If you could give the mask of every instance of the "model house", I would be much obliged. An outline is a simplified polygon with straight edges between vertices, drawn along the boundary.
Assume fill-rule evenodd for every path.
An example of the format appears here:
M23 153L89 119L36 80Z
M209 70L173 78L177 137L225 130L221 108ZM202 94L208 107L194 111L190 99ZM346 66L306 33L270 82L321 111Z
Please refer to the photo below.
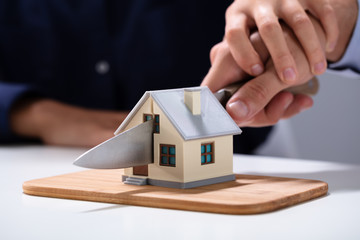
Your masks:
M207 87L188 88L146 92L114 134L119 134L149 120L153 121L153 162L147 165L126 168L123 180L130 184L146 184L178 188L188 188L234 180L233 167L233 135L240 134L241 130Z

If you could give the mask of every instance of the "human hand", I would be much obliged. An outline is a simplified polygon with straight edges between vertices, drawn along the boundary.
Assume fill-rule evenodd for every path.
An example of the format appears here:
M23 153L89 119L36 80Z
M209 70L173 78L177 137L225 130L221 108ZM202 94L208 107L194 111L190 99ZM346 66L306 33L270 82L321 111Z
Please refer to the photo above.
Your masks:
M301 94L293 95L291 92L281 91L289 86L280 80L275 70L273 63L271 59L267 60L269 56L265 46L257 32L251 36L252 43L256 50L260 50L260 56L263 61L267 62L265 73L249 81L236 92L228 102L226 108L229 113L239 126L263 126L272 125L282 118L287 118L295 115L301 111L311 107L313 103L311 97ZM240 69L232 56L226 41L223 41L212 49L211 53L212 67L202 83L202 85L207 85L212 91L216 91L223 87L228 85L236 79L242 79L247 78L246 73ZM309 67L303 53L300 57L301 63L300 68ZM301 82L306 82L305 78L310 80L311 76L307 68L308 75L301 76ZM214 79L222 79L222 81L214 81ZM298 62L299 60L297 54L296 55ZM297 50L302 52L300 48Z
M227 10L226 15L226 21L225 38L235 62L247 73L253 76L257 76L263 72L264 68L259 52L255 50L249 39L250 34L257 27L259 33L270 54L279 77L284 83L290 84L296 82L299 77L299 70L292 55L289 47L286 42L279 20L283 20L294 32L304 51L311 67L310 69L313 75L322 74L326 69L327 64L324 51L321 45L314 27L306 11L320 20L326 34L326 51L331 52L335 48L339 34L338 23L334 9L330 3L331 0L319 0L315 1L307 0L235 0Z
M258 52L263 62L267 62L266 68L266 72L260 76L250 81L238 91L228 103L227 110L233 117L240 126L263 126L275 124L279 119L290 117L312 106L312 99L304 95L289 95L290 93L281 91L291 86L298 84L298 85L311 78L311 74L309 66L306 68L305 60L307 61L298 41L290 31L287 32L291 34L283 35L287 38L287 43L292 42L289 46L298 66L303 66L299 72L299 80L294 84L284 83L274 72L274 63L267 61L269 54L265 45L261 41L259 34L254 34L249 37L256 52ZM212 48L210 56L212 66L201 84L206 85L214 92L234 82L243 80L249 77L239 66L232 55L226 40ZM356 21L358 13L357 0L330 0L331 3L335 10L341 31L336 48L331 53L327 53L327 59L331 61L335 61L339 60L345 51L351 37ZM324 47L325 44L325 34L320 25L315 19L311 17L312 23ZM244 106L249 113L242 115L234 109L236 105L228 106L237 100L243 100Z
M285 90L292 85L281 81L277 73L273 62L270 58L265 65L266 70L264 73L248 82L235 93L228 102L226 106L227 111L239 126L247 126L258 127L272 125L276 124L279 120L289 118L313 106L313 101L311 97L304 94L294 94ZM300 45L296 40L290 29L284 26L285 39L292 53L299 70L299 75L297 84L304 84L314 76L310 71L309 65L305 55ZM263 44L258 33L254 33L254 45Z
M126 112L114 112L88 109L72 106L48 99L36 99L29 102L23 101L13 109L10 116L11 126L15 133L22 136L41 139L45 144L54 145L89 147L94 146L114 136L114 131L125 118L127 114Z

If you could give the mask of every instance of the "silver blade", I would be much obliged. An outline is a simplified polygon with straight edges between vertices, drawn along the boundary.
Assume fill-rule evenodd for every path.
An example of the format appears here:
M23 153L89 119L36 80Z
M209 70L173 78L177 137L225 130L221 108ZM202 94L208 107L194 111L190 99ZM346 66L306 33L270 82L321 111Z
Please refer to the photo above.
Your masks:
M114 137L100 144L86 152L76 159L74 163L75 165L87 168L104 169L109 169L124 168L150 164L153 160L153 120L145 122Z

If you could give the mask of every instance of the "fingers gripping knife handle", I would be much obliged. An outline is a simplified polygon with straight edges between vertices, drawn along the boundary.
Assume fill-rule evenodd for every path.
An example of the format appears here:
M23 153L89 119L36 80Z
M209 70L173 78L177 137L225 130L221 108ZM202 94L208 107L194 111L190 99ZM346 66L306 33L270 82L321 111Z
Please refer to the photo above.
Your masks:
M312 96L316 95L318 91L319 87L319 82L317 78L315 77L314 77L307 82L301 85L296 86L285 89L285 91L288 91L294 94L304 94Z
M307 82L301 85L291 87L284 90L284 91L288 91L294 94L303 94L313 96L318 92L319 86L318 78L314 77ZM215 95L216 97L225 108L226 104L230 98L234 95L237 90L244 85L247 81L240 81L242 82L237 82L230 85L216 92Z

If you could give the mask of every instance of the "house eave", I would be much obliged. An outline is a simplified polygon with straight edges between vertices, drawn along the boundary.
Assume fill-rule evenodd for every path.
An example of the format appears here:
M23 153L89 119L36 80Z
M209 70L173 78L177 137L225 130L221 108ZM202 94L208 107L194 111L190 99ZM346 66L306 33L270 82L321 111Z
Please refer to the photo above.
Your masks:
M184 136L180 134L182 138L186 141L193 140L209 138L218 137L233 135L240 135L242 132L240 128L239 127L239 131L233 132L235 131L223 132L218 134L206 135L200 135L193 137L184 137Z
M125 130L128 125L132 120L136 114L140 109L144 103L148 100L150 96L150 92L148 91L144 93L144 94L127 116L118 128L114 133L114 135L117 135Z

